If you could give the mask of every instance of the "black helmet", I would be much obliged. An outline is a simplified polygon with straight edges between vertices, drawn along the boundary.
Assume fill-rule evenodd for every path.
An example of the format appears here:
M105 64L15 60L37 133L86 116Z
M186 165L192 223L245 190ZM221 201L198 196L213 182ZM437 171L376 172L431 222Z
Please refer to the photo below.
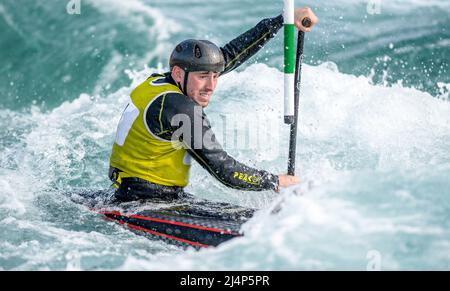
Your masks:
M205 40L188 39L178 44L171 54L169 62L171 71L175 65L180 67L186 72L202 71L221 72L225 70L225 63L222 51L212 42Z

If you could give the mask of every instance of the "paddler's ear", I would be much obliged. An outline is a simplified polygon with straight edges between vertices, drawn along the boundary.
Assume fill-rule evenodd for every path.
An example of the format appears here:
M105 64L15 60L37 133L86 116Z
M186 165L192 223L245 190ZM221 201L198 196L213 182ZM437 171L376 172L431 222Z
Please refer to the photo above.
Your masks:
M173 66L171 74L173 79L178 83L182 83L184 76L184 72L180 67L176 66Z

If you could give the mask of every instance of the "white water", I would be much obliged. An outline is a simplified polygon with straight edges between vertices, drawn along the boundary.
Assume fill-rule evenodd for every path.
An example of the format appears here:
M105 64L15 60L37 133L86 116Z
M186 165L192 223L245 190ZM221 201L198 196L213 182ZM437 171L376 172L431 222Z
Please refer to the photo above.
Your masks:
M304 65L302 85L297 163L297 172L304 183L278 194L267 192L257 193L236 191L223 187L196 164L193 169L188 191L204 198L229 202L263 209L244 226L246 236L227 243L215 249L185 252L163 243L150 241L101 218L69 200L61 193L75 187L106 188L109 184L106 175L109 153L116 124L131 90L148 76L152 69L129 73L131 85L105 97L83 95L48 112L42 112L34 107L24 112L0 111L4 124L2 134L7 137L1 145L0 191L0 266L4 269L203 269L285 270L304 269L352 269L363 270L373 265L373 256L380 259L380 269L448 269L450 265L449 215L450 133L450 103L433 97L427 93L399 86L387 87L373 86L367 78L339 73L335 65L329 63L316 67ZM220 114L230 114L238 124L249 123L252 129L258 126L253 119L256 115L268 127L260 129L259 142L254 148L234 147L230 142L236 134L227 131L225 135L230 153L241 161L277 173L285 172L289 129L282 122L282 73L265 65L255 64L240 72L233 72L221 78L217 92L207 112L220 139L224 139ZM251 134L240 125L237 129L239 139ZM281 201L283 205L282 211L275 215L269 213Z

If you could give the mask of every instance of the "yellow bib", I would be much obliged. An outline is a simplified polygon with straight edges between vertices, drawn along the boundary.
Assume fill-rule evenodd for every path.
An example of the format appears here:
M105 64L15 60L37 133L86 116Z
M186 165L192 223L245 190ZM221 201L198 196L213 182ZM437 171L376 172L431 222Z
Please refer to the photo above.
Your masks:
M121 183L121 178L130 177L137 177L160 185L185 187L188 183L190 166L190 157L179 141L168 141L161 138L151 132L146 123L146 113L153 101L162 96L162 108L167 93L178 93L183 94L177 86L169 83L154 83L154 81L163 78L161 75L155 77L151 77L134 89L131 95L131 99L124 111L118 125L114 143L110 160L110 165L122 171L119 176L118 182ZM158 118L161 120L161 113Z

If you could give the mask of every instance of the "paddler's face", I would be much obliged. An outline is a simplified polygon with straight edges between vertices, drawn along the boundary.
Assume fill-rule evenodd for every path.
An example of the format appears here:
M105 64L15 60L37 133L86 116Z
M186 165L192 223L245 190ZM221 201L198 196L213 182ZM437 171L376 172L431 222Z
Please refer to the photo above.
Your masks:
M216 87L219 75L219 73L212 72L208 72L190 72L188 76L187 91L188 89L187 95L193 99L196 103L205 108L208 104Z
M208 105L217 84L219 73L214 72L202 71L197 72L190 72L188 75L187 91L187 95L191 98L198 104L203 107L205 107ZM184 86L184 82L185 72L176 66L172 74L172 75L176 82L177 82Z

